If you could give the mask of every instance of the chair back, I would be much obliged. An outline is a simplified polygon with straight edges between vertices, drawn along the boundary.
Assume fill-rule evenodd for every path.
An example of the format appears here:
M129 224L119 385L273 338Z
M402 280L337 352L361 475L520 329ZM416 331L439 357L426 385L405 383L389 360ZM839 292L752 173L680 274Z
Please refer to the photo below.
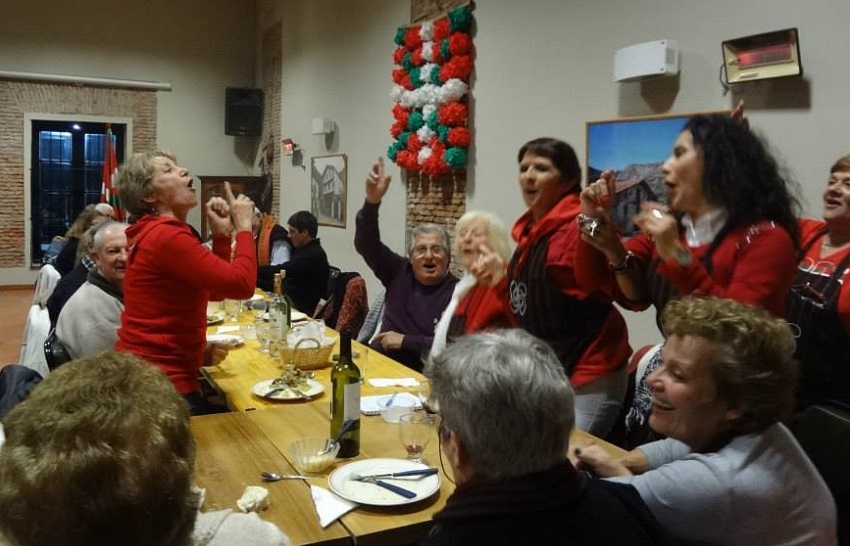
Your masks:
M42 379L41 375L33 369L17 364L9 364L0 369L0 420L15 406L26 398L35 387Z
M326 305L319 317L325 320L326 325L339 331L347 330L352 336L357 335L365 319L368 309L365 280L356 272L343 272L338 275L333 292L329 297Z
M50 322L48 310L38 305L32 305L27 315L23 333L21 351L18 363L34 370L45 378L49 373L49 369L45 360L43 345L50 331Z
M44 307L48 299L52 293L61 276L61 275L52 264L46 264L41 267L37 276L34 294L32 304Z
M44 352L46 363L51 371L63 364L72 360L67 348L58 337L54 327L49 333L44 343Z
M836 502L837 512L839 544L850 544L850 473L847 469L847 464L850 459L850 406L834 401L828 401L810 406L802 412L796 426L796 437L804 450L820 473L830 490Z

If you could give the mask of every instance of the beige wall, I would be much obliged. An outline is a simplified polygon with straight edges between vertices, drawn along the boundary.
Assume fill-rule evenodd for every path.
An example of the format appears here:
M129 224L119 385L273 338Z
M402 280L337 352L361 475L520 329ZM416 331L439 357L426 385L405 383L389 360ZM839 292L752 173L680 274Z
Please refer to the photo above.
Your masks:
M819 215L821 192L830 163L850 150L845 135L847 122L845 90L850 84L845 58L850 42L845 26L850 17L850 3L842 0L651 0L477 0L475 12L476 73L473 85L475 144L470 173L468 208L490 209L511 223L524 209L516 185L516 151L524 141L543 134L563 138L575 146L584 164L585 121L658 113L680 113L730 108L741 95L748 101L753 126L767 136L783 162L802 183L808 214ZM389 146L391 58L395 28L409 19L409 0L322 1L258 0L261 26L284 18L282 132L305 146L305 165L309 170L309 157L329 153L310 132L310 119L315 116L332 117L341 129L330 151L348 153L349 177L348 230L321 228L319 232L333 264L366 273L366 266L353 249L353 216L363 200L363 179L373 160ZM749 83L726 95L718 80L722 40L798 26L804 77ZM625 46L665 38L677 40L681 51L681 76L652 82L619 84L612 81L614 51ZM282 217L309 204L309 172L282 159ZM404 193L394 167L395 184L381 210L384 240L397 250L403 249ZM635 343L651 342L658 336L651 314L626 313ZM371 298L380 287L372 275L366 274Z
M158 92L157 146L175 152L181 163L197 174L232 175L254 174L256 142L224 136L224 95L226 86L255 86L256 19L254 2L250 0L157 0L110 2L97 2L89 0L5 0L0 19L0 70L49 73L170 82L172 92ZM23 268L0 269L0 284L23 284L35 278L31 271ZM191 219L197 224L200 217L197 208Z

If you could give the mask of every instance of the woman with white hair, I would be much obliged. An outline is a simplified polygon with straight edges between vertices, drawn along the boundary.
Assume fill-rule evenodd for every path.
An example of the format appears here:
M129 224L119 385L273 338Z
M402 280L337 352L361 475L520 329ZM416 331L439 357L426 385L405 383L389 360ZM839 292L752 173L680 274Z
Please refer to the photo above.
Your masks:
M454 251L465 271L464 275L455 285L451 299L436 328L430 356L437 356L442 352L448 342L459 336L479 331L515 326L516 322L506 302L487 281L485 277L477 278L469 272L484 252L493 252L507 262L511 255L506 228L500 219L490 212L474 210L464 213L456 224L454 235Z

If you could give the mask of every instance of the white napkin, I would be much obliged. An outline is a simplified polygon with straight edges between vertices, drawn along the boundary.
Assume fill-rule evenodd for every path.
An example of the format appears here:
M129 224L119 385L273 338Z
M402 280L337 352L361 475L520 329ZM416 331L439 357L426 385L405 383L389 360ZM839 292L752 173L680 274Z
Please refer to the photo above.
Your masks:
M414 378L372 378L367 381L374 387L390 387L395 386L412 388L417 387L421 384Z
M325 528L338 518L347 513L359 505L341 498L330 491L315 485L310 485L311 494L321 527Z
M234 333L234 332L238 333L240 330L240 326L236 325L232 325L228 326L219 326L216 333L221 334Z

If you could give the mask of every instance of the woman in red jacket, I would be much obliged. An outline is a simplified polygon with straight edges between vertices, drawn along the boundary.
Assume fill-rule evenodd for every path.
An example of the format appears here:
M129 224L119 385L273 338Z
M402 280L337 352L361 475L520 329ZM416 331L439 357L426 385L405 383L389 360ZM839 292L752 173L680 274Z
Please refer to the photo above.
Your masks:
M642 233L626 241L621 240L611 216L614 199L614 173L608 171L581 192L582 215L577 219L583 234L579 250L577 276L587 283L596 283L613 291L617 302L629 309L642 310L654 305L658 319L670 299L690 295L716 296L760 306L777 316L784 317L786 295L794 277L795 257L799 231L795 214L798 204L765 144L742 123L729 115L695 115L686 123L662 169L670 207L654 202L644 202L634 221ZM650 394L643 380L659 365L658 352L638 379L636 394L627 421L627 428L632 431L644 426L649 411Z
M245 299L253 295L257 271L257 264L251 228L254 203L244 194L235 198L226 182L223 197L212 197L204 207L213 235L213 252L206 248L186 220L189 211L197 205L196 189L188 170L177 165L173 156L164 152L136 153L122 164L115 178L120 200L135 221L127 230L129 254L124 282L124 309L116 349L132 353L163 370L188 402L193 414L226 411L226 407L210 405L201 395L198 380L198 370L211 356L206 344L206 311L208 300L226 298ZM231 233L236 230L234 258L231 264Z

